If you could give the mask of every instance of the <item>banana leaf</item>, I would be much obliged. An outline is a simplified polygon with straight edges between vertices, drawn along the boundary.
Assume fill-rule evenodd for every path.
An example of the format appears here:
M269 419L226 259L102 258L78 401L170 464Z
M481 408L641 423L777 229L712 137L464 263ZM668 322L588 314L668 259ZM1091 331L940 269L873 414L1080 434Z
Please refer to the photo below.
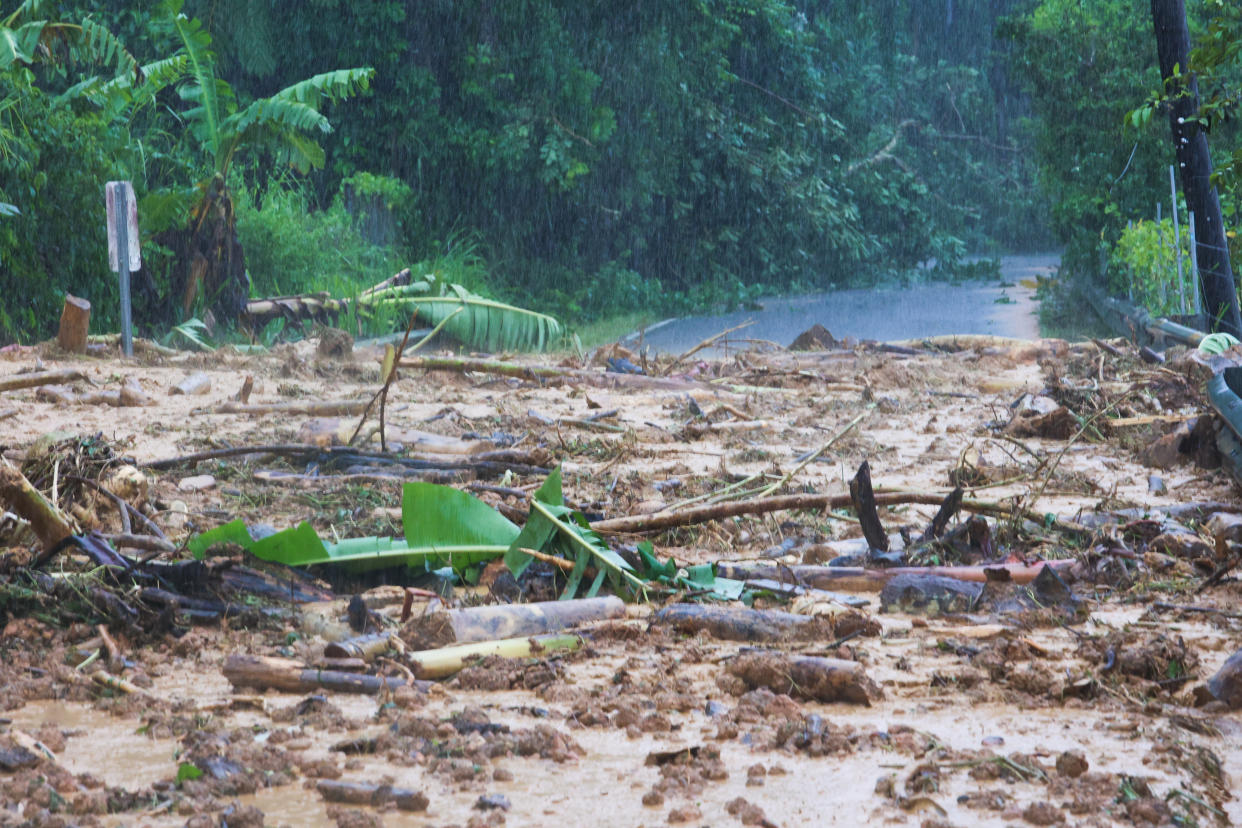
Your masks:
M714 564L709 563L680 568L672 557L662 562L655 556L653 546L648 540L638 543L638 552L643 565L640 575L645 579L662 583L677 589L684 589L699 594L695 597L705 597L717 600L737 600L741 598L744 588L744 581L717 577Z
M402 518L406 536L404 540L376 536L346 539L336 543L324 542L307 522L255 541L242 521L234 521L194 537L187 545L194 557L201 559L208 548L219 543L236 543L261 559L297 566L331 563L347 566L352 572L403 565L430 570L448 566L459 572L475 564L503 556L519 533L518 527L476 497L447 486L416 482L403 486Z
M438 324L460 309L460 313L445 324L445 333L472 347L490 351L505 350L543 351L555 346L562 338L563 330L559 321L548 315L476 296L457 285L451 285L455 295L437 296L408 296L381 299L373 304L390 306L414 313L428 325Z
M585 596L594 597L606 576L618 593L628 591L636 597L645 594L646 585L634 573L630 564L613 551L601 537L591 529L584 516L564 505L561 482L561 470L557 467L531 499L531 508L526 525L505 554L505 562L516 577L524 571L533 558L522 549L534 549L575 562L559 600L569 600L576 596L588 565L595 564L598 574Z

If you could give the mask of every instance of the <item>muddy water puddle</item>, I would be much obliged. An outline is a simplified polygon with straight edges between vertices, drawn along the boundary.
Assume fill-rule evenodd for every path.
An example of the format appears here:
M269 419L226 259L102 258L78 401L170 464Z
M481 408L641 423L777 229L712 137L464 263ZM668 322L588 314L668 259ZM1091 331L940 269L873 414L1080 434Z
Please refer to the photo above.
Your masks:
M29 702L21 708L4 714L12 723L12 727L32 734L44 726L51 725L59 729L66 738L64 749L56 754L60 764L74 773L90 773L110 786L140 789L160 780L174 777L177 768L176 757L179 746L176 740L149 737L139 732L142 724L131 718L118 718L85 703L48 700Z

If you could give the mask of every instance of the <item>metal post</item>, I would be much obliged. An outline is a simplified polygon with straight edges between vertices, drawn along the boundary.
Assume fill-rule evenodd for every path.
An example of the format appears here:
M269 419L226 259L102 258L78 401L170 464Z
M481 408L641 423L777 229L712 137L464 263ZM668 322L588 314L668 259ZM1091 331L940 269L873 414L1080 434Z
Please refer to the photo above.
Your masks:
M1162 222L1162 203L1158 201L1156 205L1156 227L1158 238L1158 256L1157 260L1160 270L1155 274L1160 286L1160 295L1161 313L1166 300L1167 292L1162 270L1163 266L1163 256L1164 244Z
M1201 314L1201 297L1199 287L1199 271L1197 263L1197 244L1194 221L1194 211L1188 211L1188 223L1191 272L1191 290L1193 298L1193 308L1196 319L1196 326L1198 318Z
M127 188L122 186L115 189L115 223L117 244L119 285L121 313L121 329L123 353L127 357L133 357L132 332L132 312L130 290L130 282L128 222L129 209Z
M1180 227L1178 217L1177 190L1174 165L1169 165L1169 173L1171 190L1173 229L1174 227L1174 250L1177 269L1178 290L1180 301L1180 311L1184 316L1187 312L1185 297L1183 268L1182 264L1180 242Z

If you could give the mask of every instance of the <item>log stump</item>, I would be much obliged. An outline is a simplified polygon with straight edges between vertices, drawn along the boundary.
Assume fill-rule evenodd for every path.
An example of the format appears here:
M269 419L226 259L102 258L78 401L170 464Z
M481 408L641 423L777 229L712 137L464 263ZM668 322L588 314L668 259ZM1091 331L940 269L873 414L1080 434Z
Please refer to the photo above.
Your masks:
M91 306L88 300L67 293L60 318L57 342L62 350L72 353L85 353L86 348Z

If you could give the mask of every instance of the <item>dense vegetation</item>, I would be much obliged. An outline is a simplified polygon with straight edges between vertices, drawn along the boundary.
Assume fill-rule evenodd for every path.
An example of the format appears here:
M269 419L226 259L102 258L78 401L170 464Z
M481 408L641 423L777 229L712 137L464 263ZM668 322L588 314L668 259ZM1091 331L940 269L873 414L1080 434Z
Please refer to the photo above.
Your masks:
M795 0L655 0L637 7L562 2L342 0L207 0L25 2L0 23L24 47L0 58L0 290L30 301L2 305L0 339L45 335L66 290L93 298L104 325L115 304L103 249L102 184L113 177L134 180L143 222L144 271L136 275L136 312L149 327L214 310L226 316L249 291L256 295L327 289L346 296L415 261L475 290L582 320L644 307L684 307L741 300L758 289L867 284L904 274L931 257L951 271L964 253L1069 244L1072 260L1104 262L1127 220L1148 217L1167 187L1168 140L1160 130L1127 128L1125 116L1159 87L1146 0ZM1196 26L1225 13L1209 0ZM1225 90L1234 54L1216 63ZM33 38L29 27L41 20L61 21ZM1213 134L1213 149L1228 147L1228 127Z

